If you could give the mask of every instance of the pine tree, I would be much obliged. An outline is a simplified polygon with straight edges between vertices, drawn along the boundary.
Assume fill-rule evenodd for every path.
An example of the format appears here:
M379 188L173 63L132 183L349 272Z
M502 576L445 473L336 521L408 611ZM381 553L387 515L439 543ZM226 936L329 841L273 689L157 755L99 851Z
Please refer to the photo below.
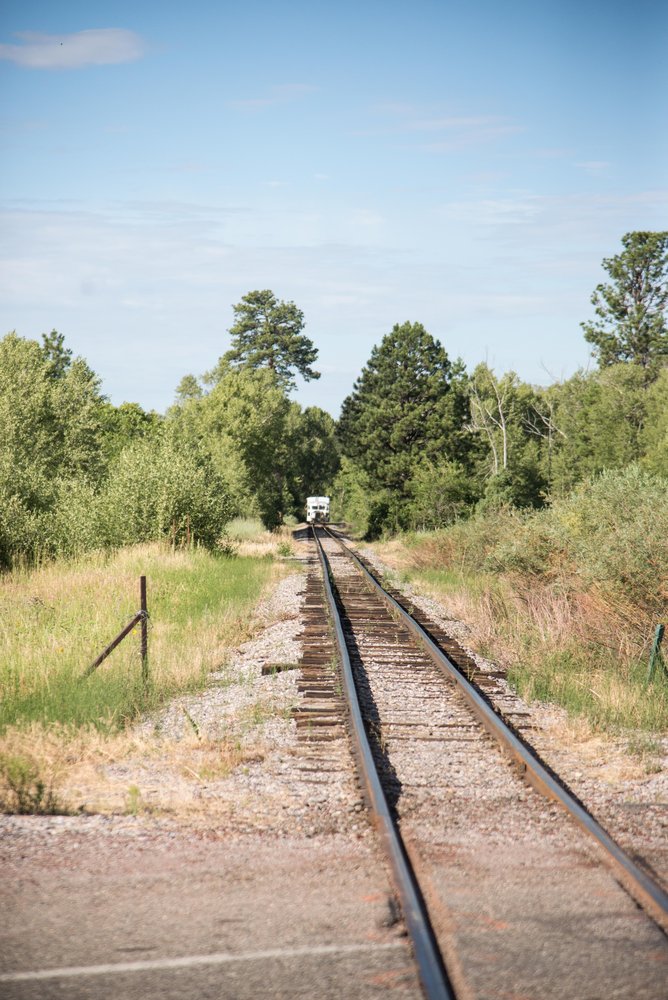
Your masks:
M668 231L658 232L628 232L622 239L624 250L614 257L604 259L603 266L611 278L611 283L598 285L590 298L599 319L581 324L586 340L595 346L593 353L603 367L623 361L634 362L646 371L646 383L653 380L660 368L668 362L668 330L665 313L668 296Z
M274 371L278 384L287 390L293 388L295 383L295 370L306 380L318 379L321 375L311 367L317 357L317 349L312 342L302 331L304 327L304 315L293 302L278 301L272 290L250 291L234 308L235 322L229 331L232 337L232 346L219 363L219 376L224 375L226 366L258 368L266 367Z
M395 327L372 352L368 362L343 405L338 429L344 452L367 473L372 488L390 491L397 499L408 498L411 475L421 459L462 460L466 451L466 436L464 428L468 415L462 367L459 363L452 365L443 347L419 324L404 323Z
M53 329L50 334L42 334L42 353L48 364L48 370L50 377L55 379L62 378L69 369L72 362L72 350L64 346L64 335Z

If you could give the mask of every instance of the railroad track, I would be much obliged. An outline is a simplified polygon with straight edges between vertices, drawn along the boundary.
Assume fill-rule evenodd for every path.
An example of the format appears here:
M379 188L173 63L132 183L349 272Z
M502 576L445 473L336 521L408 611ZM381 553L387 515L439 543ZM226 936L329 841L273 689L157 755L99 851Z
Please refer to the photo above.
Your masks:
M341 681L331 671L332 645L319 654L324 614L312 579L307 630L312 642L305 656L308 673L302 684L313 699L303 737L317 742L340 728L345 713L363 792L392 868L395 886L425 994L428 998L517 997L664 997L667 964L668 895L632 859L628 857L492 708L480 687L455 666L445 650L453 643L434 626L416 621L380 584L361 561L326 528L312 529L323 573L326 604L333 625L341 666Z

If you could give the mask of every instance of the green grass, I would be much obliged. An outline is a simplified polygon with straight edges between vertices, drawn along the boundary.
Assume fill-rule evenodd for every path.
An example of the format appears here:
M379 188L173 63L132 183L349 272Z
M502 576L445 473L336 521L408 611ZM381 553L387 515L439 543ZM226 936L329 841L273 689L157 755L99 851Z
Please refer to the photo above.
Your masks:
M276 571L271 559L216 557L201 549L172 552L158 545L130 548L110 556L94 555L66 563L55 563L33 572L17 572L0 578L0 732L13 725L34 722L96 727L111 732L177 693L202 686L209 671L220 665L225 647L248 637L251 612L262 590ZM81 674L139 608L138 579L146 574L150 617L149 648L150 683L146 690L142 684L138 626L91 676L82 681Z
M630 729L651 732L665 731L668 720L668 684L652 685L649 689L644 686L647 664L639 660L627 662L597 655L596 651L585 647L547 651L542 656L514 662L508 672L509 683L526 699L558 704L565 708L571 716L585 716L595 729L619 732Z
M266 529L259 518L249 518L237 517L230 521L226 526L225 530L227 535L231 538L238 541L245 541L255 539L264 535Z

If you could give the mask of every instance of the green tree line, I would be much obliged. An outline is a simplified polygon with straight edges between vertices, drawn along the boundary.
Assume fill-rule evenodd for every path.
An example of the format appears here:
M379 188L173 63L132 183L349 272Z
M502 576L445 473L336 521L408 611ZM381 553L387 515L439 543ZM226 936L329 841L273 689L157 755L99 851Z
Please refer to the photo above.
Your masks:
M668 300L668 232L633 232L622 237L622 252L602 262L610 280L598 285L591 298L596 318L581 325L599 366L547 387L532 386L511 372L498 375L484 362L468 373L460 361L451 361L442 345L418 323L397 324L374 350L343 405L338 430L343 462L333 490L336 517L348 519L371 538L392 530L440 528L470 514L499 507L538 508L570 493L580 483L607 470L621 469L634 463L662 477L668 477L668 332L665 307Z
M0 568L98 548L109 548L163 538L176 546L196 542L212 548L225 543L225 525L237 514L259 516L272 529L288 515L300 516L305 495L333 481L339 462L334 419L318 407L302 408L288 396L296 371L306 378L319 377L311 367L317 352L303 332L303 316L293 303L278 302L271 291L251 292L234 309L236 323L231 327L232 347L202 380L188 374L178 387L175 404L163 415L144 411L136 402L114 406L102 395L100 380L82 358L73 358L61 332L52 331L39 342L10 333L0 341Z
M668 233L634 232L623 236L621 253L602 261L609 280L598 285L592 296L595 318L582 324L598 366L547 387L529 385L512 372L497 374L485 363L468 372L419 322L397 324L374 349L343 405L338 423L320 407L303 408L289 397L296 378L317 379L317 349L304 332L304 316L294 303L279 301L271 290L250 291L234 308L230 348L204 376L184 375L173 405L162 416L129 402L114 407L102 394L100 380L81 357L76 359L56 330L36 341L9 334L0 343L0 568L47 557L162 538L177 546L194 541L214 548L224 540L225 525L237 514L257 515L272 529L289 516L301 517L306 495L332 493L335 517L347 519L370 537L398 529L443 527L474 512L502 506L538 508L566 495L590 476L638 463L651 473L668 478Z

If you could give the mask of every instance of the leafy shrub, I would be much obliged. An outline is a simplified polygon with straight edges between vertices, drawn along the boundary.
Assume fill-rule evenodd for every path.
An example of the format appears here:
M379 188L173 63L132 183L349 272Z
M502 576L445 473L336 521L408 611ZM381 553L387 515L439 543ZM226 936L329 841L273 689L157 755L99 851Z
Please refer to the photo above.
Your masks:
M492 476L488 480L484 498L480 502L479 507L481 511L493 510L500 505L510 505L520 508L539 508L544 505L547 482L539 471L537 457L528 456L525 461L520 461Z
M43 535L39 514L29 509L21 497L0 486L0 568L8 569L19 560L32 561L42 547Z
M536 512L520 512L504 506L490 513L480 512L468 522L450 527L440 543L444 556L474 569L483 567L496 572L526 573L553 579L558 576L584 589L594 586L605 593L622 595L647 611L660 616L668 596L668 486L664 478L646 471L634 464L624 469L608 471L581 484L566 498L556 500L551 507Z
M123 450L111 470L108 482L99 499L100 519L104 542L111 547L166 538L177 546L195 541L209 547L214 547L232 513L231 503L224 483L205 454L177 448L166 436L162 441L139 441Z
M555 547L563 548L584 584L596 584L608 591L615 591L636 602L645 610L658 616L664 613L668 594L668 482L661 476L645 471L635 464L622 470L606 472L589 483L582 484L567 498L556 503L549 513L549 524Z
M532 516L523 516L519 514L513 519L512 530L506 535L496 540L485 561L485 568L497 572L514 573L535 576L551 577L559 568L564 554L551 530L548 517Z
M495 560L493 553L510 537L514 537L526 519L525 515L514 508L501 504L496 506L493 513L476 511L471 518L458 520L449 526L427 535L409 535L409 543L415 550L413 557L418 565L438 565L442 567L457 567L464 570L494 569Z
M389 525L390 519L390 503L383 499L373 500L368 513L367 526L365 538L370 541L380 538L385 528Z
M361 535L365 535L367 531L372 500L372 492L366 473L350 459L344 456L341 461L341 467L334 481L331 496L331 517L333 521L338 522L343 521L349 524Z
M440 463L424 462L418 467L411 480L409 489L412 497L407 514L412 527L424 530L443 527L451 523L468 512L475 498L471 477L461 463L446 461Z
M44 549L50 555L75 556L102 546L102 538L100 529L98 495L92 484L81 476L58 480L55 484L55 491L53 509L43 519Z

